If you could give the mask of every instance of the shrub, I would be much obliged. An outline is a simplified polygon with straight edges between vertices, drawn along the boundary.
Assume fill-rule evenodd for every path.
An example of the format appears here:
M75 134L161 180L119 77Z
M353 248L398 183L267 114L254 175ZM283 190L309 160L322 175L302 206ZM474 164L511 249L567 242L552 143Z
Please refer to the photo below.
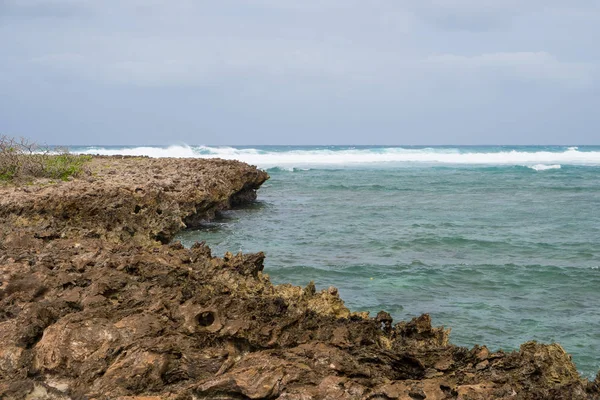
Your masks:
M91 156L79 155L74 155L69 153L64 149L59 152L52 152L47 148L40 147L35 143L23 138L17 139L2 135L0 138L0 181L12 181L21 179L40 178L46 178L67 180L70 177L74 177L80 175L84 170L85 163L91 159Z
M63 154L47 155L44 165L44 176L50 178L66 180L70 177L81 175L85 163L91 159L91 156L87 155L75 155L67 153L61 153Z

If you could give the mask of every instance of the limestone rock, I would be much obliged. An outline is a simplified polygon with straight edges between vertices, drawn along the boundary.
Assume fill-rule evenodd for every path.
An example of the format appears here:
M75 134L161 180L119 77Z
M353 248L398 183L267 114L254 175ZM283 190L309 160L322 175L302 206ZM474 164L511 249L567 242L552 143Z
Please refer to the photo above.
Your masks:
M146 158L96 157L92 162L90 179L55 183L40 181L27 188L0 186L0 399L109 399L140 400L209 398L350 399L600 399L600 377L593 383L581 379L569 357L560 346L525 343L517 353L491 353L483 346L469 350L449 344L449 329L432 327L429 315L394 324L390 315L382 310L374 319L366 313L350 313L334 287L318 291L313 282L304 288L287 285L274 286L263 272L264 254L226 254L224 258L214 257L204 242L187 249L170 239L180 229L214 217L216 212L254 199L267 174L243 163L220 160L157 160Z

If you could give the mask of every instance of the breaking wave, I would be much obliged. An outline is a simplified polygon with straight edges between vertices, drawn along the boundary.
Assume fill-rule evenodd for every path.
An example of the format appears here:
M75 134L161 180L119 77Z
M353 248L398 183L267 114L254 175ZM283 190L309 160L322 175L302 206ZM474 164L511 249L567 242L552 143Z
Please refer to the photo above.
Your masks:
M541 164L538 164L528 167L537 171L542 171L556 169L560 169L562 165L558 164L549 165Z
M184 158L194 158L198 156L192 147L185 145L173 145L175 146L163 147L154 146L134 147L113 147L109 148L99 147L75 148L71 149L73 153L108 155L113 156L118 155L147 156L157 158L161 157Z
M217 158L238 160L264 168L278 168L285 170L304 169L314 167L336 167L369 165L378 166L453 165L516 165L525 166L538 171L550 169L559 169L563 165L579 165L600 166L600 149L596 148L590 151L582 151L576 147L563 148L555 151L518 149L494 151L487 148L418 148L384 147L353 148L343 147L313 148L278 147L246 148L175 145L167 147L92 147L72 148L73 152L88 154L117 155L141 155L153 157L202 158Z

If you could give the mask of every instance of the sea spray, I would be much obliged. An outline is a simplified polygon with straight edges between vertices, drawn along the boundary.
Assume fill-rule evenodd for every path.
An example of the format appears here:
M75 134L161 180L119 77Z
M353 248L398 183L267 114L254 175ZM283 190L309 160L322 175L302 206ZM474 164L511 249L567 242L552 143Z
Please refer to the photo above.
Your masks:
M565 165L600 166L600 148L556 147L551 148L531 146L507 148L503 147L425 147L421 148L403 147L349 147L341 146L319 147L315 146L309 147L272 146L258 147L220 147L176 145L167 147L94 147L72 148L74 152L89 154L116 155L144 155L152 157L186 157L236 159L263 168L279 167L283 169L324 167L329 168L354 167L369 166L389 168L419 166L452 165L518 165L530 167L536 170L555 169Z

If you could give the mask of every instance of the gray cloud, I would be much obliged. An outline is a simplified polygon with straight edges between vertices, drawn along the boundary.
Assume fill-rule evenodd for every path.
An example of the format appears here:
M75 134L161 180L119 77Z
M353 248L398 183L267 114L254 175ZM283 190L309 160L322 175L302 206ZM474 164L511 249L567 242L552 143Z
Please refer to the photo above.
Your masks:
M581 0L565 3L557 0L541 1L456 0L390 1L326 0L315 2L262 0L209 2L186 0L171 1L149 0L6 0L0 3L0 90L6 94L0 102L0 130L8 133L43 136L49 142L92 142L98 133L105 141L159 142L169 127L176 127L176 139L192 142L248 143L243 132L261 132L256 141L271 142L408 142L411 137L397 137L394 131L421 130L414 140L423 139L431 143L449 142L441 132L460 129L459 141L501 142L524 139L519 133L512 137L502 128L498 110L511 114L529 132L546 131L540 139L573 140L573 132L559 132L560 127L577 117L580 141L592 140L592 125L599 122L595 113L585 113L587 108L598 103L600 53L593 39L600 35L600 12L597 2ZM550 128L539 116L552 109ZM532 112L529 117L519 111L526 105ZM205 132L201 140L196 135Z
M558 84L568 88L586 88L596 83L598 69L596 65L590 63L572 62L561 62L554 56L546 52L514 52L512 53L489 53L472 56L462 56L450 54L438 55L429 57L428 62L433 66L443 69L449 74L456 77L457 73L462 73L471 78L476 74L482 74L489 80L499 76L505 79L515 79L527 82Z
M3 0L0 4L0 22L2 18L15 17L23 17L27 18L46 17L57 17L61 18L72 17L79 17L90 14L91 9L89 0L82 0L78 1L74 0Z
M515 18L533 16L550 12L568 13L573 12L591 12L598 13L600 9L598 3L592 0L576 0L568 2L557 0L530 0L526 1L512 0L501 1L493 0L423 0L419 1L409 0L404 3L407 8L414 11L419 17L441 29L481 31L503 29L509 29Z

